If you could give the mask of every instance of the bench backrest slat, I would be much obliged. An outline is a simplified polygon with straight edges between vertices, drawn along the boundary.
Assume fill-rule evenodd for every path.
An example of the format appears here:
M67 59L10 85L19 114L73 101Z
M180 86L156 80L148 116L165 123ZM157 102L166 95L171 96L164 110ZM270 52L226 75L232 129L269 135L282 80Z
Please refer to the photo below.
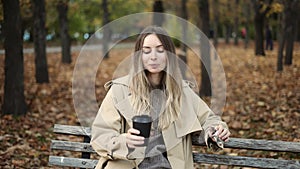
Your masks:
M90 138L91 134L91 129L90 127L74 126L65 125L55 124L54 127L53 132L55 133L71 135L80 136L89 136Z
M232 156L225 155L209 154L193 153L193 158L195 163L217 164L220 165L230 165L247 167L270 168L278 168L293 169L300 168L300 164L299 161L291 160L274 159L268 158L258 158L252 157Z
M300 142L289 142L283 141L267 140L259 139L261 140L255 139L248 139L234 138L230 138L230 141L226 142L224 145L225 148L241 149L256 150L270 151L277 152L292 152L299 153L300 151ZM193 145L196 145L205 146L205 143L203 142L197 142L199 141L195 138L193 138Z
M250 139L234 138L230 138L230 141L225 143L224 147L226 148L243 149L256 150L271 151L294 152L299 153L300 151L300 142L288 142L284 141L266 140ZM91 136L91 128L89 127L74 126L64 125L55 124L54 128L54 132L56 133L72 135L85 136ZM197 139L193 137L193 145L196 145L205 146L205 145L204 141L199 143Z

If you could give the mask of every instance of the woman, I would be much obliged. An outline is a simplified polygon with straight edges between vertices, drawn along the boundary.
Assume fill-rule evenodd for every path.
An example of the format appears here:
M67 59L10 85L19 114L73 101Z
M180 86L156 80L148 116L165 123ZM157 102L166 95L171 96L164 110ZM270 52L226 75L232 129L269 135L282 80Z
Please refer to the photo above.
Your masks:
M212 136L215 129L215 135L220 139L224 141L228 141L230 133L227 128L227 125L223 122L209 108L192 90L187 82L183 81L180 72L173 42L165 30L160 27L153 26L149 26L142 31L136 42L134 55L132 57L133 64L129 75L112 81L105 85L109 90L103 101L92 127L92 137L91 144L95 150L101 157L96 168L115 168L129 169L136 168L142 169L161 168L186 169L193 168L191 133L199 131L205 131L205 141ZM132 128L132 116L146 114L151 115L153 121L149 141L147 146L141 147L145 140L143 136L137 136L140 131ZM216 136L211 140L216 141Z

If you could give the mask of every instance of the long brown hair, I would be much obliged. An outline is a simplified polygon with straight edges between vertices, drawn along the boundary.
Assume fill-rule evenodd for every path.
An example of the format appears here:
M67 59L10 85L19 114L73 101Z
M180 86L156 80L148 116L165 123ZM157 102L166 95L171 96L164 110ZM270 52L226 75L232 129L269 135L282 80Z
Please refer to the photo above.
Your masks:
M132 59L132 68L130 72L130 81L129 85L132 95L131 101L134 111L138 114L145 112L149 113L151 106L150 99L151 85L148 79L142 63L142 49L144 40L147 36L151 34L155 34L161 42L167 54L167 65L163 73L161 84L164 88L164 91L166 99L165 105L161 105L166 109L160 114L159 121L159 128L164 129L166 128L179 117L181 104L182 84L182 79L178 63L174 44L172 40L168 34L163 28L155 26L149 26L144 29L140 34L137 39L134 52Z

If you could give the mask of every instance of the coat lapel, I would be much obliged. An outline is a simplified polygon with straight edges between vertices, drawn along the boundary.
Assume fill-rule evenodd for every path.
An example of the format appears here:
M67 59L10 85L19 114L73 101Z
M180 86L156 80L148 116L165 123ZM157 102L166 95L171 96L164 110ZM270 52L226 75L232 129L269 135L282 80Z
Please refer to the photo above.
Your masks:
M132 112L134 112L131 106L130 101L130 97L132 96L127 96L127 97L119 102L115 105L117 109L120 113L126 120L129 126L132 127L132 119L135 114Z
M183 95L181 110L180 117L175 121L175 125L176 133L177 137L182 137L189 134L193 132L202 130L202 128L197 116L197 112L195 112L194 105L192 104L196 104L198 103L188 102L187 99L188 95L187 97L184 92Z

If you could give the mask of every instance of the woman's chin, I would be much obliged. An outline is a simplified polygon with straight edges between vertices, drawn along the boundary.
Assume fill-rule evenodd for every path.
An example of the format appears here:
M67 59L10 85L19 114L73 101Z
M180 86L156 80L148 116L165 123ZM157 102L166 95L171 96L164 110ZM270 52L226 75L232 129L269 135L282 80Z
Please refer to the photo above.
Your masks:
M163 70L153 69L148 69L148 72L152 74L157 74L161 72Z

